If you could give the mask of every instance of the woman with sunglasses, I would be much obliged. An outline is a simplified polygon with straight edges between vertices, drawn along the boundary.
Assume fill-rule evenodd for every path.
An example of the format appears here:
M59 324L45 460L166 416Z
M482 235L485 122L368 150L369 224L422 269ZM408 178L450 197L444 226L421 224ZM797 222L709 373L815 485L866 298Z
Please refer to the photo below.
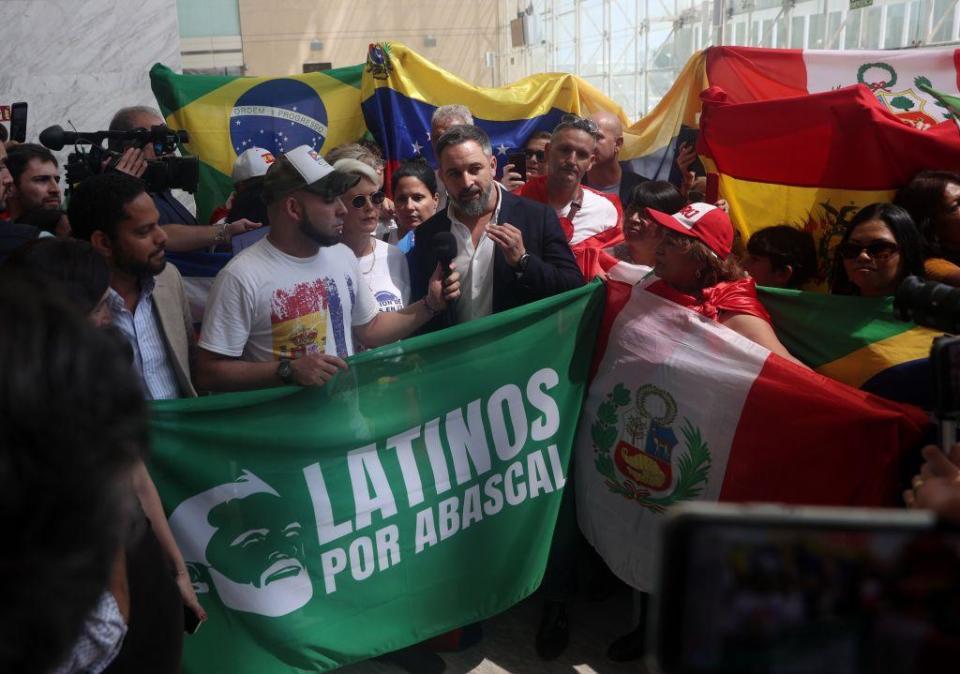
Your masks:
M837 247L831 282L831 292L835 294L869 297L893 296L900 283L907 275L923 275L922 243L920 235L909 214L901 207L886 203L876 203L864 207L854 216Z
M405 256L398 248L375 237L380 217L380 208L386 196L380 187L380 179L373 168L358 160L346 158L338 161L333 165L336 170L360 177L360 181L341 196L347 212L343 219L342 243L348 246L357 257L362 278L369 286L378 302L380 311L399 311L408 304L410 289L409 270Z
M395 216L398 227L398 248L406 255L414 246L416 229L437 212L440 197L438 191L436 173L423 160L411 160L403 163L392 175L391 184L395 207Z
M638 185L634 188L624 209L623 228L623 242L605 251L618 259L632 264L653 267L656 261L656 250L664 230L647 215L646 209L652 209L665 213L674 213L680 211L687 202L674 185L666 181L649 181Z

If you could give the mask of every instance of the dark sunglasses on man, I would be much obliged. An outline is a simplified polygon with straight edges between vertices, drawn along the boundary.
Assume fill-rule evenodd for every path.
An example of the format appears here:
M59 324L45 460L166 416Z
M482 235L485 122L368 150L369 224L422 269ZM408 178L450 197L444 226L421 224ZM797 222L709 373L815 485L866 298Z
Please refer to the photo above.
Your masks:
M524 149L525 156L528 160L535 158L537 161L542 162L545 160L545 150Z
M568 113L563 115L560 119L560 122L554 130L555 132L566 128L574 128L585 132L595 137L599 135L599 126L592 120Z
M866 244L861 244L848 242L843 244L838 247L838 252L843 259L852 260L860 256L864 250L871 259L880 260L888 259L900 250L899 246L895 243L883 240L876 240Z
M361 209L365 207L368 201L372 206L376 207L382 204L385 199L385 193L382 191L378 191L369 196L359 194L353 197L350 202L353 207L357 209Z

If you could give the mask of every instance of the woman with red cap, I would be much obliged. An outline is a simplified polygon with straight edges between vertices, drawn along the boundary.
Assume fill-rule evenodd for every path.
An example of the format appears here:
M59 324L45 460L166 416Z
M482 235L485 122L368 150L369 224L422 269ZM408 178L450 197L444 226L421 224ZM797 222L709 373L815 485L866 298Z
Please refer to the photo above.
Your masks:
M658 279L646 289L720 323L786 359L799 363L786 349L774 332L769 314L758 299L754 281L744 274L735 257L731 255L734 236L732 224L727 214L718 207L703 203L691 203L673 215L647 208L648 216L666 230L656 250L654 271Z

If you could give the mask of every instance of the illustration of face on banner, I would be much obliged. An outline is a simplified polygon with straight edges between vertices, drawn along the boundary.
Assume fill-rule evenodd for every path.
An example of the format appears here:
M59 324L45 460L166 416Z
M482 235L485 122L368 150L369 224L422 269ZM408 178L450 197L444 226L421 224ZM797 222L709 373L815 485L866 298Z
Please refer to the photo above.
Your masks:
M204 567L220 599L228 608L269 617L283 616L305 606L313 596L312 584L305 567L305 556L302 538L303 525L276 491L251 472L244 470L237 481L217 486L186 500L177 507L170 519L171 527L188 565ZM202 571L194 567L192 575L196 580L203 577ZM198 593L210 588L197 585Z

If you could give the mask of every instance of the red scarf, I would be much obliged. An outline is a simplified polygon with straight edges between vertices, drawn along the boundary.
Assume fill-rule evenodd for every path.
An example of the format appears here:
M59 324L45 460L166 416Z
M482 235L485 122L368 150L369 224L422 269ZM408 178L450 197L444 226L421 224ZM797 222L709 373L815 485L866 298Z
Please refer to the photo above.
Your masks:
M745 278L739 280L719 283L702 291L703 300L679 291L661 280L655 282L645 289L651 292L688 308L706 317L716 321L721 311L756 316L770 323L772 318L757 297L755 281L751 278Z
M601 271L605 271L617 261L603 253L602 249L617 245L623 241L622 222L623 217L622 208L618 197L595 190L589 187L582 187L611 201L617 210L617 226L609 228L570 247L587 282ZM518 196L530 199L549 206L547 187L547 176L532 177L512 193ZM569 243L575 229L571 218L559 215L559 221Z

